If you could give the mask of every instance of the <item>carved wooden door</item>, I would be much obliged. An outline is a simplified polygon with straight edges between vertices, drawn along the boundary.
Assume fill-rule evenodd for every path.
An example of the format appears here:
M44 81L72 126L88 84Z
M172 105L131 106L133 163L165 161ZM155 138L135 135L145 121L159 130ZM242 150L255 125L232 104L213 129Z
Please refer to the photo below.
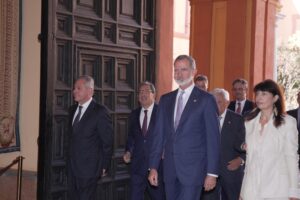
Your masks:
M68 107L74 103L72 96L73 82L78 76L86 74L95 78L95 99L105 105L109 110L113 120L114 130L114 153L110 170L109 176L99 182L98 193L98 199L109 200L128 200L129 186L129 179L128 166L123 163L122 158L127 135L128 114L137 106L136 93L138 83L145 80L154 82L155 66L154 40L155 32L154 26L155 0L43 0L42 9L42 32L41 36L42 52L41 106L39 148L38 199L56 199L62 200L67 199L66 189L68 181L66 177L66 146L68 142L67 133L67 115Z

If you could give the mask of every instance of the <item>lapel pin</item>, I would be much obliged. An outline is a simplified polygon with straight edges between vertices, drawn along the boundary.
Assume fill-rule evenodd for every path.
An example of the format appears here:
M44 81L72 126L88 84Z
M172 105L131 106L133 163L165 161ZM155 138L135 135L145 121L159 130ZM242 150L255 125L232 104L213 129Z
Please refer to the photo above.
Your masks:
M195 100L194 98L193 102L197 102L196 98Z

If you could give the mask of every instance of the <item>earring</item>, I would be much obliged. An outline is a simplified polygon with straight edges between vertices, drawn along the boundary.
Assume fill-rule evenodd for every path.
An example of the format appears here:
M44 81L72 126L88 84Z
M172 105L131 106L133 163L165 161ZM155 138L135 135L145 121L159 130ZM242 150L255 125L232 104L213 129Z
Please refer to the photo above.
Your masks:
M275 105L274 103L273 108L274 116L276 117L278 115L278 111L276 106Z

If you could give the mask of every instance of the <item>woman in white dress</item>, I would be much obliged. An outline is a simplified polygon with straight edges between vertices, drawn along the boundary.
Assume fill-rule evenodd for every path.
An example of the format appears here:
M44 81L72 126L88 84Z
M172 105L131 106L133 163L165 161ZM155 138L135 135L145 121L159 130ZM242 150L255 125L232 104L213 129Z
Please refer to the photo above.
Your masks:
M296 121L295 119L285 114L285 106L282 93L277 83L271 80L265 80L255 86L254 91L257 108L245 117L246 137L246 143L245 147L247 153L245 171L241 192L241 200L295 200L299 198L298 183L298 156L297 152L298 146L298 135Z

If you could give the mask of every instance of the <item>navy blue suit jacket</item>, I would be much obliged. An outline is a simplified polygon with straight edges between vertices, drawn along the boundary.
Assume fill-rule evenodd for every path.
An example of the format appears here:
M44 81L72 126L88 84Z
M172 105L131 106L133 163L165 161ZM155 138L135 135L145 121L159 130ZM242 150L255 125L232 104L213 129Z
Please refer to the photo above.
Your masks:
M164 160L163 164L164 172L164 182L173 182L176 177L182 184L191 186L202 185L207 174L207 173L218 174L219 170L219 156L220 138L217 105L213 96L206 92L194 87L181 116L178 127L175 132L174 123L174 113L177 94L178 90L166 94L161 97L158 110L157 120L154 133L155 138L154 138L150 156L150 168L157 169L163 152L164 152Z
M227 179L227 182L240 182L241 185L243 174L243 168L241 167L234 171L229 171L227 168L228 162L240 156L244 160L246 159L245 152L241 149L241 145L245 142L245 128L244 121L242 116L230 110L227 110L224 121L221 131L221 162L220 171L221 169L220 176L223 178Z
M250 112L254 109L255 105L253 102L247 99L243 108L242 113L243 116L248 113ZM228 109L233 111L234 113L235 111L235 109L236 101L231 101L228 107Z
M74 105L70 107L69 120L69 145L68 160L74 176L82 178L91 178L98 177L102 174L102 169L108 169L110 164L111 159L113 150L113 132L111 119L105 107L99 104L92 100L90 104L78 123L72 127L72 123L74 115L78 105Z
M144 176L148 173L149 159L149 153L153 136L153 129L156 122L156 117L155 117L157 110L158 105L154 104L146 136L143 135L140 123L140 113L142 109L141 107L138 108L132 111L130 115L129 119L128 138L125 151L129 151L131 154L131 173L134 174L138 174L142 176Z

